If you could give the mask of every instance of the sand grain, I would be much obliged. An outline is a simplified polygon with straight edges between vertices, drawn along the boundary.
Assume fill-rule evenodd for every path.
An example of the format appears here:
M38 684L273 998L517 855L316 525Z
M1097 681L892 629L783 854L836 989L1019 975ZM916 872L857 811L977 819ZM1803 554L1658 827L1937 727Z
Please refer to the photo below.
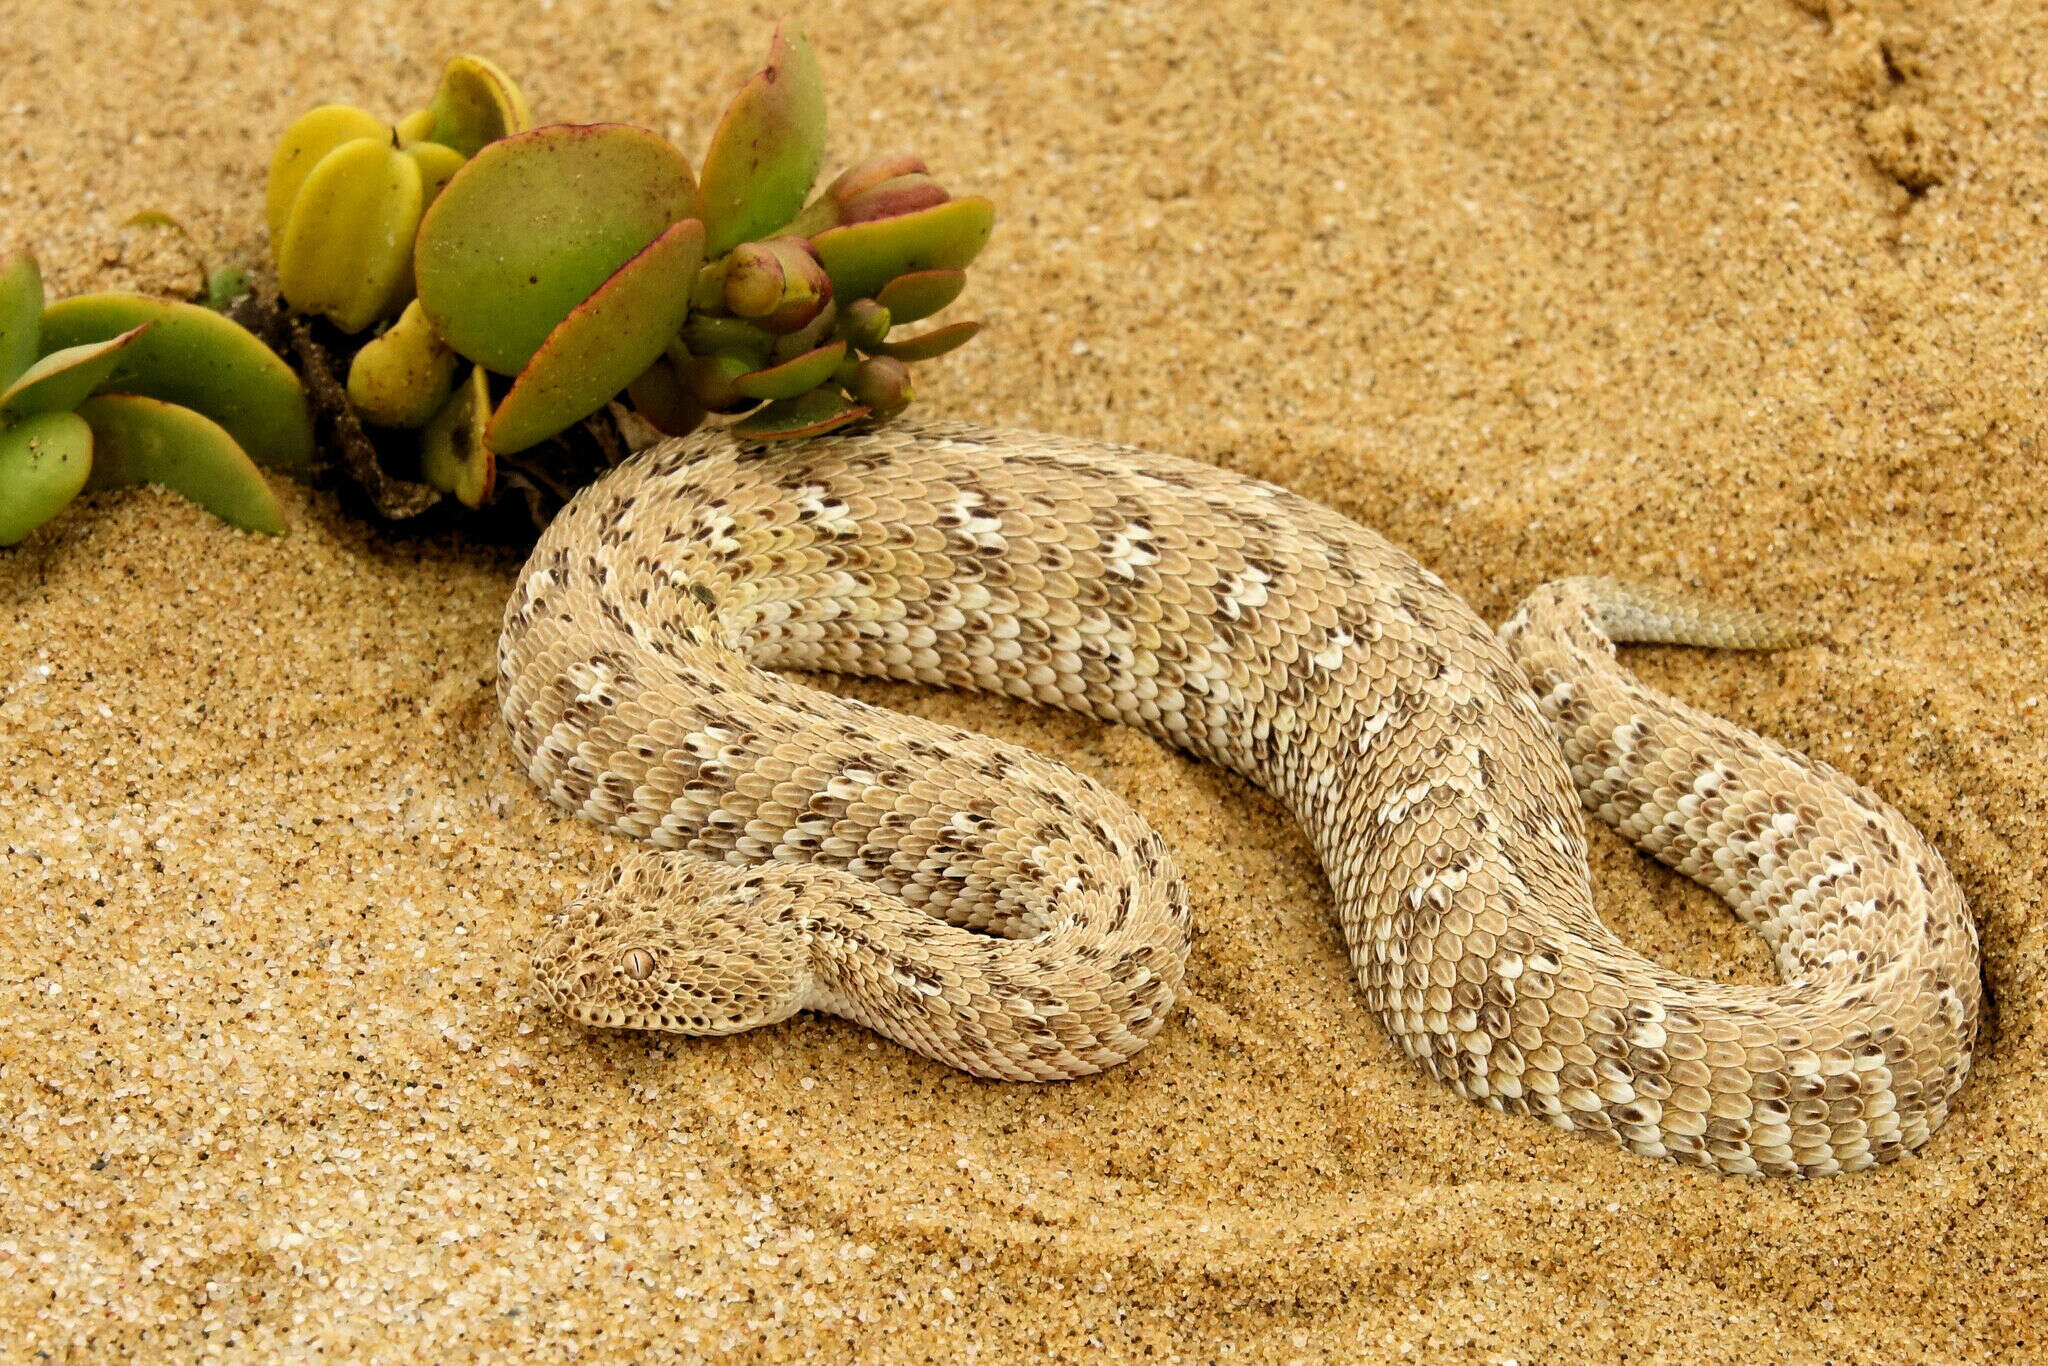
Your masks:
M1139 737L1003 704L867 686L861 694L1041 746L1124 792L1182 851L1201 922L1186 1010L1140 1060L1094 1082L1036 1090L973 1082L828 1020L712 1043L581 1034L536 1008L518 954L539 919L607 856L604 836L558 819L508 762L487 679L512 557L450 539L378 543L328 496L288 490L294 535L258 541L153 490L90 498L0 563L0 1336L21 1357L516 1354L632 1359L1149 1355L1158 1359L2023 1361L2039 1355L2048 1271L2048 1104L2038 1066L2048 1007L2048 674L2037 661L2048 622L2047 18L2038 4L1739 3L1266 6L1252 25L1219 3L967 7L880 0L807 11L832 89L832 163L914 145L952 186L995 196L999 231L962 306L991 332L919 381L928 410L1150 443L1282 480L1387 531L1494 617L1547 576L1615 572L1826 618L1833 643L1768 659L1638 650L1647 678L1855 773L1908 811L1949 859L1980 916L1998 1023L1952 1121L1920 1158L1862 1177L1797 1186L1681 1172L1468 1105L1399 1060L1357 1001L1316 866L1272 802ZM0 4L0 247L33 242L60 294L191 270L117 225L138 207L166 208L227 249L258 253L267 145L293 113L329 97L403 113L459 49L504 60L547 118L623 117L663 129L693 153L767 39L767 11L654 4L355 5ZM1625 936L1687 970L1761 981L1768 959L1709 899L1595 832L1602 907Z

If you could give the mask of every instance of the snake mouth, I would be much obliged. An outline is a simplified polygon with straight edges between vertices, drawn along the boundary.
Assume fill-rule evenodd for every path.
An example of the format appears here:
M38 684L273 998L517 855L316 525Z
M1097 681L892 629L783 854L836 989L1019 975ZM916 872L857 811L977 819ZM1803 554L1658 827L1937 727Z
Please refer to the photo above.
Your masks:
M602 1027L615 1023L606 1009L592 1001L591 995L598 982L598 975L587 971L575 974L565 981L558 972L540 970L539 966L532 976L540 994L550 1007L581 1025Z
M643 1027L639 1019L631 1015L579 1003L564 1005L563 1010L575 1021L585 1026L597 1028L630 1029Z

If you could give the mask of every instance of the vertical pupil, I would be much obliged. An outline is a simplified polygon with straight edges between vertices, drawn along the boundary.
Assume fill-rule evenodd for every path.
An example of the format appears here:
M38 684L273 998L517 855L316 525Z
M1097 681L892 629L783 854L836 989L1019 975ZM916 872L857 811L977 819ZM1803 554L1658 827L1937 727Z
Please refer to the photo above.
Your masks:
M623 959L623 967L628 976L636 980L644 980L653 972L654 962L651 954L641 948L627 951Z

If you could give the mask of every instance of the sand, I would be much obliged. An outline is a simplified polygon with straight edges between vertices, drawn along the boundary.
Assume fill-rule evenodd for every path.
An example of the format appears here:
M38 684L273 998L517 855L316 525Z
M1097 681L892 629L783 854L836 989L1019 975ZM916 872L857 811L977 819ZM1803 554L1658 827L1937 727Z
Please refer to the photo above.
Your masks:
M1545 577L1602 571L1825 618L1832 641L1774 657L1631 651L1646 678L1872 783L1932 835L1980 916L1995 1019L1952 1121L1921 1154L1884 1171L1807 1184L1732 1179L1664 1166L1464 1102L1396 1056L1351 984L1324 885L1301 837L1263 795L1139 736L997 702L862 685L860 695L1034 744L1108 783L1169 835L1192 878L1200 927L1185 1006L1142 1058L1095 1081L1037 1089L971 1081L835 1020L809 1019L725 1042L585 1034L545 1012L525 984L521 945L617 843L557 816L512 766L489 684L496 623L517 556L454 536L391 540L294 486L288 539L247 537L156 490L91 497L0 561L0 1358L580 1359L1977 1361L2038 1359L2048 1310L2048 970L2048 667L2048 421L2048 13L2035 3L1417 3L1307 7L1164 3L972 7L889 0L806 10L831 83L833 163L910 145L1001 214L962 311L991 330L921 379L925 411L1142 442L1283 481L1404 541L1493 619ZM771 11L678 4L0 4L0 246L37 245L58 294L190 272L119 222L137 208L165 208L227 252L258 253L267 146L291 115L329 97L403 113L460 49L505 61L545 117L643 121L697 154L719 108L765 47ZM1710 898L1596 831L1600 903L1627 939L1688 972L1765 982L1768 957Z

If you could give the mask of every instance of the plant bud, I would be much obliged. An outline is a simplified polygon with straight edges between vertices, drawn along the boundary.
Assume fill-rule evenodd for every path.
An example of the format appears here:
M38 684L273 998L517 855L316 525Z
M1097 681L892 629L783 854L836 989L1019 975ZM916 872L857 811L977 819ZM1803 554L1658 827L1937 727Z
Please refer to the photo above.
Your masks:
M827 187L824 197L836 204L842 204L885 182L906 175L926 173L927 164L914 154L895 153L862 163L843 172Z
M831 336L837 320L837 308L829 299L822 310L807 324L796 331L777 338L770 353L770 361L779 364L810 351L824 344Z
M782 301L785 285L784 265L780 256L769 243L743 243L732 250L724 273L723 296L726 309L737 317L754 319L763 318L775 311Z
M724 286L730 263L730 255L701 265L691 291L691 306L694 314L724 309Z
M872 299L856 299L841 311L840 331L851 345L864 350L872 350L884 341L893 323L890 310Z
M756 324L737 319L705 313L693 313L680 333L680 341L690 352L700 355L730 355L740 357L757 366L765 362L776 339ZM672 346L669 355L680 365L683 359Z
M845 203L896 179L926 173L927 167L921 158L907 153L896 153L860 164L843 172L813 201L802 210L783 230L786 235L810 238L851 221L843 213Z
M885 420L903 411L914 397L909 368L902 362L886 357L869 357L856 367L847 386L848 392L855 402L869 408L873 417L879 420Z
M910 174L894 178L839 203L839 219L842 226L895 217L934 207L948 201L950 196L938 182L928 175Z
M784 237L762 244L776 253L783 273L781 300L769 314L759 319L761 326L774 333L781 334L797 331L813 321L832 299L833 289L830 278L807 242L801 239Z
M685 386L675 365L665 356L652 364L648 370L629 384L626 391L636 413L665 436L681 436L696 428L703 420L705 412Z
M741 357L715 355L711 356L693 356L682 379L687 392L708 412L729 413L751 406L754 401L741 394L734 386L734 381L756 368Z

